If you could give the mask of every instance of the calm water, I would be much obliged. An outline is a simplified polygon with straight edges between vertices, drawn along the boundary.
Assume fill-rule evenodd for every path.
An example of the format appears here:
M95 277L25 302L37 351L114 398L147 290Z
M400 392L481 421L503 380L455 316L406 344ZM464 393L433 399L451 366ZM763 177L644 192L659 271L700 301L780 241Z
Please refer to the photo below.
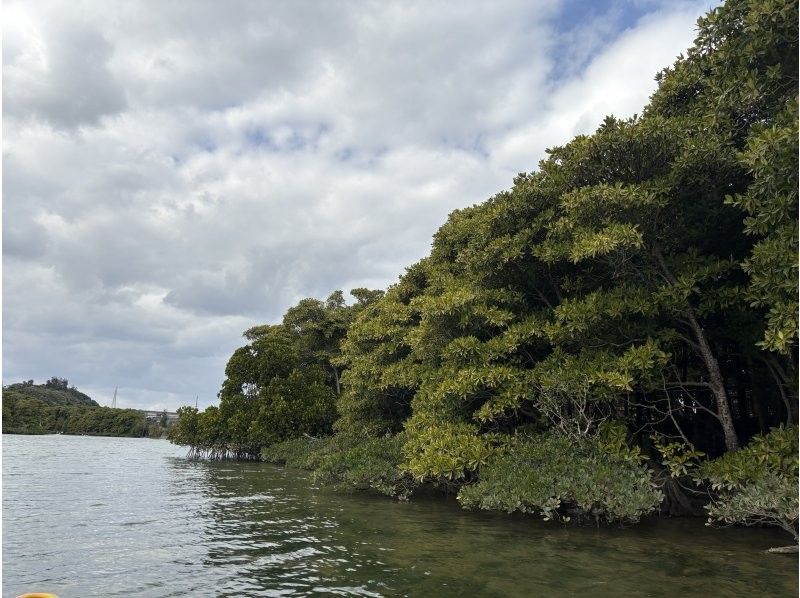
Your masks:
M305 474L264 464L188 462L182 449L158 440L51 436L2 436L3 523L3 597L30 591L51 591L63 598L105 596L279 596L311 594L385 596L797 596L797 557L763 554L764 548L787 543L784 535L763 530L709 530L697 521L662 521L630 529L565 528L519 517L464 512L453 502L426 498L405 504L381 498L337 493L314 487Z

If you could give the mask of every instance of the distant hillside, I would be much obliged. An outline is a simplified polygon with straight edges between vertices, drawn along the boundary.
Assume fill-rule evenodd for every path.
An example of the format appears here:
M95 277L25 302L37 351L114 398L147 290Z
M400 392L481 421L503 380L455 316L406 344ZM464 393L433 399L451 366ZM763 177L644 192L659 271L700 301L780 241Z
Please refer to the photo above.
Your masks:
M87 395L68 385L68 380L61 378L52 378L45 383L37 385L30 381L13 384L3 387L3 400L26 398L38 400L46 404L64 406L68 405L99 406L99 404Z

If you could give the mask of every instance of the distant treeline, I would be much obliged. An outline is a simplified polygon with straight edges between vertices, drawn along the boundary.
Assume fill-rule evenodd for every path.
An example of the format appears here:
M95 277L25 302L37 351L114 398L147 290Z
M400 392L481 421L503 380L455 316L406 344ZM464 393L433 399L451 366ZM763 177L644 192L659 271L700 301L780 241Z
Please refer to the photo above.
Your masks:
M519 174L511 188L478 205L453 212L434 237L430 255L410 267L387 292L356 290L350 306L339 291L324 301L305 299L286 313L281 324L251 328L228 362L218 408L183 408L170 437L198 455L256 457L315 469L318 480L405 497L422 483L454 492L465 507L541 513L544 517L632 520L659 509L670 513L693 512L702 501L715 521L777 525L797 536L798 182L798 12L795 0L731 0L699 20L695 46L657 76L658 88L641 115L624 120L608 116L596 132L550 150L536 172Z
M161 438L166 432L166 421L154 422L146 420L143 413L137 410L102 407L88 396L69 386L66 379L52 378L46 383L38 386L31 381L9 385L3 388L2 403L2 432L14 434L44 434L59 433L77 435L87 435Z
M38 385L32 380L8 385L3 388L3 396L22 396L39 400L50 405L73 405L98 406L98 403L85 394L79 391L74 386L70 386L67 378L52 377L46 383Z

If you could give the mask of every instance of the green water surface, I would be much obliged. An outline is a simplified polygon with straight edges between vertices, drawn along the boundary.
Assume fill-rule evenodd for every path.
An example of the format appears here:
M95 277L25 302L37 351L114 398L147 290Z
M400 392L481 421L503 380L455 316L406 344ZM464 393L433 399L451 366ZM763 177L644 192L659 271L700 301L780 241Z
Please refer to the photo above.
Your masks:
M184 451L163 441L59 436L4 436L3 447L3 597L39 590L57 593L61 598L103 596L292 596L315 595L415 596L797 596L797 555L765 555L765 548L787 543L788 536L771 530L705 528L702 520L656 520L628 529L563 526L522 517L464 511L453 501L429 497L401 503L380 497L338 493L314 486L306 473L258 463L187 462Z

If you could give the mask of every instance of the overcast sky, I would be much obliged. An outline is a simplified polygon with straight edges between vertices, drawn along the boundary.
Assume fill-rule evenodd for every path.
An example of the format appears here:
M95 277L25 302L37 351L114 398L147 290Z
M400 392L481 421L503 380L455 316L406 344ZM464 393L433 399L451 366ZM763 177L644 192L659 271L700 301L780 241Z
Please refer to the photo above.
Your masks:
M453 209L474 204L509 186L517 172L534 171L546 148L594 130L605 115L629 116L641 110L655 87L653 76L693 42L696 19L715 1L494 0L490 2L176 1L5 1L3 10L3 383L62 376L105 405L118 385L120 406L172 409L199 399L201 407L215 403L228 355L242 343L241 332L256 323L274 322L298 299L363 286L382 289L428 251L432 234Z

